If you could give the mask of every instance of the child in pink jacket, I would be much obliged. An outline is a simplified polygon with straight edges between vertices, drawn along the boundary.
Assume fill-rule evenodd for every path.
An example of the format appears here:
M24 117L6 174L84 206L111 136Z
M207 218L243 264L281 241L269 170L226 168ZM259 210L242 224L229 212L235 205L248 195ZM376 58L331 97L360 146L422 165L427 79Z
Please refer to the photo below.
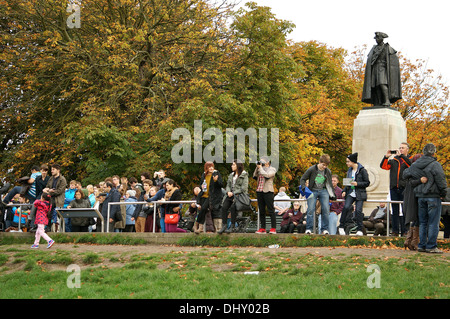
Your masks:
M35 243L30 247L35 249L39 248L39 244L41 236L48 242L47 248L50 248L54 244L54 240L51 239L45 232L45 227L48 223L48 215L51 210L50 195L45 193L41 195L41 199L34 202L34 206L36 207L36 211L35 224L37 225L37 229L35 235Z

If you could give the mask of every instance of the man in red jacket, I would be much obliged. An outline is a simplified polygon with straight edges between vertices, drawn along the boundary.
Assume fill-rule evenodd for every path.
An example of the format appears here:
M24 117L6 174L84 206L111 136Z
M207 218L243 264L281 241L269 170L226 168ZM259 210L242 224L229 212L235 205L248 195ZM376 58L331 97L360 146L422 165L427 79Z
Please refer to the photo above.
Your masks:
M398 150L388 150L386 154L381 161L380 166L382 169L390 171L390 198L394 201L403 201L403 194L405 186L405 181L403 178L403 171L407 168L411 166L411 157L408 157L409 148L409 144L405 142L402 142ZM397 203L392 203L392 213L393 217L392 224L392 235L397 236L401 233L402 235L406 234L404 223L400 223L399 209L400 205Z

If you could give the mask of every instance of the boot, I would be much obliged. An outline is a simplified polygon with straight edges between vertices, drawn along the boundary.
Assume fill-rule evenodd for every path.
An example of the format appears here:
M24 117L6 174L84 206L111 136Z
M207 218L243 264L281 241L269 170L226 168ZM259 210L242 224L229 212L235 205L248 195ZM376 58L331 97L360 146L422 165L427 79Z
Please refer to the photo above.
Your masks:
M196 232L198 228L199 224L199 223L195 221L193 226L192 229L193 232Z
M199 234L204 232L204 225L202 224L198 224L198 228L194 231L196 233L194 234Z
M221 229L217 231L218 234L222 234L223 232L227 230L227 225L223 225Z
M406 250L407 248L411 250L412 250L410 245L411 245L413 231L413 227L410 227L410 229L407 234L406 237L405 241L404 242L404 249Z
M234 225L232 224L229 229L228 229L224 232L228 233L232 233L236 231L236 229Z
M413 227L411 227L412 229L412 237L410 245L410 250L412 250L417 251L418 247L419 239L419 227L417 226Z

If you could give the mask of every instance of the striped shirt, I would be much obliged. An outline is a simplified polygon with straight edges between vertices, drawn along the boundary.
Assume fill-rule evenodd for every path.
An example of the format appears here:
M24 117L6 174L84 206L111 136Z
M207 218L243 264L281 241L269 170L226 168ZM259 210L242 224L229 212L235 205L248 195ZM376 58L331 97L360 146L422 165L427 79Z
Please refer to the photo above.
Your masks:
M30 190L29 188L28 194L34 198L36 198L36 178L39 176L41 176L41 172L37 172L32 174L31 175L30 179L34 179L34 181L31 185Z

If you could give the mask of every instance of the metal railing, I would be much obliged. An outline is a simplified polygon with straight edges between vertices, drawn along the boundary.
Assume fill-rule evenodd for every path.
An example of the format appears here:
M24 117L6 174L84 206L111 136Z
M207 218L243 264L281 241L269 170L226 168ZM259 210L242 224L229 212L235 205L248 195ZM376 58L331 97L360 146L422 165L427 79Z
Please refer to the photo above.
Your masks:
M155 233L156 223L157 206L163 204L185 204L198 203L194 200L189 200L187 201L171 201L133 202L132 203L126 202L120 202L108 203L107 218L107 225L106 232L109 232L110 206L113 205L124 205L153 204L153 233ZM402 204L404 201L382 200L366 200L363 202L371 203ZM289 199L274 199L274 202L288 202L307 201L307 199L301 198L291 198ZM387 236L389 236L390 212L390 205L386 205L387 225L386 224L387 229L386 230ZM316 214L314 209L313 216L313 227L316 231ZM258 210L257 212L257 227L259 230L260 224L260 215ZM345 199L338 199L336 200L330 200L330 202L345 202ZM450 202L442 202L442 205L450 205ZM251 199L251 202L257 202L257 199ZM206 232L206 227L204 227L204 231Z
M167 204L187 204L196 203L196 200L174 201L164 201L158 200L160 201L146 202L148 201L140 202L120 202L108 203L107 217L106 221L106 232L109 232L110 206L113 205L149 205L153 204L153 233L155 233L156 225L156 219L157 209L158 205ZM371 203L402 204L404 201L382 200L367 200L364 202ZM389 236L390 216L390 205L386 205L386 213L387 217L386 228L387 236ZM293 198L287 199L274 199L274 202L286 202L307 201L307 199L297 198ZM6 207L29 206L32 204L27 203L19 204L21 203L9 203ZM316 231L316 214L314 210L313 215L313 227ZM257 227L259 230L260 224L260 215L258 210L257 212ZM330 202L345 202L345 199L338 199L336 200L330 200ZM21 219L23 218L19 215L18 229L22 228L21 227ZM442 202L441 204L444 206L450 206L450 202ZM257 202L257 199L251 199L251 202ZM203 230L206 231L206 226ZM102 229L104 226L102 224Z

